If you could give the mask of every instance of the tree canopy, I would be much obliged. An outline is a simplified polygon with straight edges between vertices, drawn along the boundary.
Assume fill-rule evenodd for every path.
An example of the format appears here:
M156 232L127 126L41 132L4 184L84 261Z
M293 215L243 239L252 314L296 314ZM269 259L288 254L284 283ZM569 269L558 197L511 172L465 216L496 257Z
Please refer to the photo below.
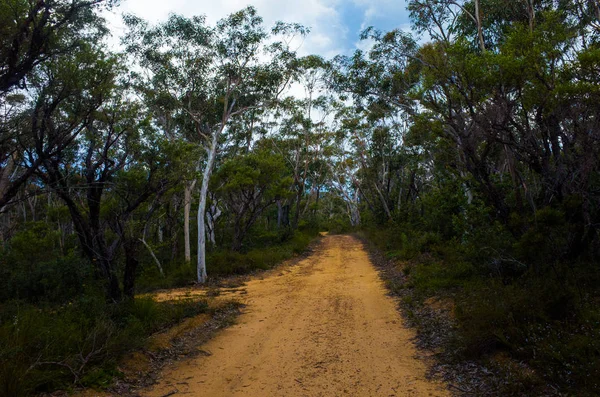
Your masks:
M367 49L326 59L318 55L300 56L293 43L311 33L306 26L280 22L267 27L255 8L247 7L210 24L204 16L173 15L154 25L134 15L123 15L126 28L120 54L104 44L108 29L100 13L117 2L108 0L4 0L0 6L0 303L16 300L61 305L87 293L82 285L93 285L110 304L132 301L140 290L208 281L214 275L241 273L264 267L280 246L295 252L319 231L370 231L393 256L418 263L415 285L427 277L449 286L449 294L466 308L457 316L463 330L476 329L462 336L487 352L502 350L549 371L558 387L570 392L598 387L586 374L598 375L597 309L600 248L600 4L594 0L464 0L409 0L412 31L365 29L361 38L373 44ZM576 358L565 351L550 353L546 346L558 335L529 326L527 322L565 332L565 344L588 344ZM521 310L516 295L540 303ZM302 89L303 95L291 96L291 86ZM577 370L567 369L567 360L577 361ZM528 348L526 340L545 341ZM510 324L492 314L505 313ZM596 357L583 365L581 356ZM499 307L487 297L498 296ZM586 330L574 337L574 327Z

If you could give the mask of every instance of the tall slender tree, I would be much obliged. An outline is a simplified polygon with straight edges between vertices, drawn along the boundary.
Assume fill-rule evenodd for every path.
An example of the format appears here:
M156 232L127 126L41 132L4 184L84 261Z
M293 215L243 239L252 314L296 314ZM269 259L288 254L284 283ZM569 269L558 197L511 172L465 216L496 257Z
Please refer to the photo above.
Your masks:
M208 26L202 17L187 18L172 15L166 23L152 27L131 15L125 19L131 30L125 41L130 52L135 54L141 66L149 72L153 89L176 104L175 109L187 121L200 140L205 153L200 160L202 171L197 217L198 226L197 273L198 282L206 282L206 211L209 183L221 147L228 138L228 128L233 120L250 111L272 106L289 85L295 70L295 53L289 48L289 40L278 41L277 38L306 34L307 30L303 26L279 23L270 31L265 29L261 19L254 8L249 7L218 22L215 27Z

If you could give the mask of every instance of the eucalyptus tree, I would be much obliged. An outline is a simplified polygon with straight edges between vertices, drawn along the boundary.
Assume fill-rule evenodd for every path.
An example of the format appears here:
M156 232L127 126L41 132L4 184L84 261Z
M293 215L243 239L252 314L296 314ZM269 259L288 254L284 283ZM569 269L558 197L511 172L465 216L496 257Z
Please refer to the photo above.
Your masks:
M434 132L433 138L456 153L456 161L451 163L474 194L494 209L495 216L508 226L517 239L533 226L510 222L518 213L520 217L534 217L543 208L569 207L568 212L577 215L570 218L573 231L559 256L578 256L597 238L598 200L596 192L598 125L598 76L597 72L598 56L597 3L589 1L522 1L509 3L492 0L480 0L483 19L480 23L485 37L486 52L472 44L477 33L469 15L475 4L467 2L453 14L446 8L436 8L440 1L412 1L410 5L416 27L429 33L434 40L418 49L415 63L421 65L419 85L413 96L423 108L418 118L420 131L428 130Z
M313 195L317 204L321 188L324 184L327 168L325 159L330 148L332 134L330 126L333 114L332 98L326 92L327 63L320 56L312 55L298 59L298 73L295 80L297 87L303 89L303 95L295 98L291 97L282 102L275 113L273 129L273 143L276 149L286 160L293 176L293 182L292 187L295 192L294 198L285 204L279 202L279 224L288 222L290 208L293 208L292 227L297 229L300 217L308 211ZM303 199L307 198L303 206Z
M295 115L296 120L302 128L302 135L299 141L301 150L295 150L294 169L294 178L297 194L293 221L294 227L298 227L300 215L304 215L309 207L312 196L315 196L315 206L318 205L321 187L324 183L327 173L326 158L330 152L332 135L331 130L332 116L334 108L333 99L326 93L327 89L326 81L328 65L322 57L311 55L302 58L299 62L300 71L297 80L304 90L304 98L300 108L302 112ZM303 211L300 210L303 197L306 193L307 187L311 187Z
M330 187L342 197L343 197L347 215L351 226L358 227L361 225L360 205L361 197L361 192L360 183L356 175L357 165L352 156L342 150L342 152L338 153L337 160L331 166L332 170L331 172Z
M62 150L80 130L75 121L69 132L45 141L44 145L32 158L31 151L23 147L30 133L37 133L23 126L27 113L31 112L31 99L40 94L42 86L46 85L48 91L61 84L60 79L65 79L65 89L53 105L46 108L46 112L53 112L62 102L81 97L81 92L76 92L74 81L88 79L93 84L103 85L90 74L90 63L83 58L91 43L100 41L107 31L98 13L101 9L112 6L115 2L108 0L63 0L41 1L7 0L0 3L0 106L2 110L0 116L0 208L4 208L19 192L21 188L29 179L43 160ZM71 69L72 76L56 75L55 64L64 65L75 58L79 56L83 70ZM37 108L32 112L40 112L42 104L38 101ZM86 82L79 81L79 87L85 86Z
M132 101L125 90L115 85L101 107L90 115L90 122L70 150L45 161L37 173L63 202L68 209L83 253L95 267L98 276L104 281L108 297L117 302L124 296L133 297L137 264L137 244L143 236L142 231L156 209L161 197L175 182L181 168L178 164L178 159L184 159L177 147L155 133L139 104ZM125 267L123 273L123 292L120 288L118 262L122 252L125 259Z
M400 209L404 194L415 191L414 186L415 169L410 167L406 159L405 139L412 116L417 115L419 110L418 103L412 94L420 82L420 65L414 63L418 47L414 39L407 33L397 30L385 33L369 28L363 32L362 39L371 39L374 43L369 52L357 51L351 56L338 56L333 60L329 80L331 88L337 92L340 98L351 106L341 106L336 117L341 121L338 130L344 146L353 150L354 163L359 167L355 178L361 189L362 197L381 220L390 220L394 218L394 212Z
M325 167L321 160L327 148L329 133L327 119L329 115L326 98L322 97L310 100L306 99L288 98L279 108L276 117L277 121L271 143L275 149L285 160L293 178L290 187L294 192L293 197L289 197L278 204L279 212L279 225L288 226L290 211L293 207L291 226L297 228L301 214L306 213L310 200L310 194L307 198L308 192L317 193L317 189L322 183ZM302 200L307 197L303 209ZM310 102L311 111L306 110Z
M285 164L283 157L267 145L258 142L256 148L249 153L226 160L215 173L211 182L215 194L220 197L233 217L233 233L231 249L238 252L242 247L245 237L260 217L270 206L274 205L277 201L290 195L289 187L292 181Z
M26 88L29 74L42 64L74 51L86 42L99 39L105 32L104 26L97 12L103 8L110 8L118 1L112 0L54 0L46 1L4 0L0 5L0 94L4 94L14 89Z
M103 103L106 96L111 92L116 76L116 59L105 55L99 49L88 46L81 46L79 50L41 66L29 77L27 94L20 97L17 111L9 126L9 135L2 145L10 150L4 154L11 153L0 180L1 191L0 207L6 206L19 192L21 188L37 171L47 161L61 156L64 151L71 149L75 140L91 123L92 115ZM11 175L6 174L11 171Z
M214 26L209 26L204 17L185 18L174 14L166 22L153 27L133 16L125 17L130 30L125 40L129 52L134 54L153 93L168 99L172 107L198 137L205 152L199 162L202 168L202 178L198 208L198 250L197 277L199 282L206 281L206 211L209 183L220 148L229 138L229 127L233 121L248 112L273 106L290 83L295 67L295 54L290 48L291 36L307 34L303 26L278 23L270 30L265 29L263 22L251 6L221 20Z

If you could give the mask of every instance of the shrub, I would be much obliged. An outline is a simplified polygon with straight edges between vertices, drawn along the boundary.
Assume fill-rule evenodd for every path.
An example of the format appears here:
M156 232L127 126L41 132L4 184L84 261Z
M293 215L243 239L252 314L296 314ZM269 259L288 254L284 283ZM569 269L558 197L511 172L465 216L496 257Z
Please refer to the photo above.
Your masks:
M444 347L451 360L478 360L498 366L511 373L512 381L506 384L505 394L533 395L548 382L571 395L594 395L600 386L600 310L598 312L600 272L595 264L587 261L574 262L562 259L569 231L564 229L564 216L561 211L546 208L537 212L538 223L532 226L517 240L498 222L487 222L487 210L473 208L454 220L455 226L465 231L462 236L445 239L436 232L423 231L409 224L391 225L386 228L367 229L367 236L390 258L404 261L403 273L408 279L408 283L389 285L396 290L411 288L411 294L403 294L405 301L409 299L412 306L421 305L432 296L451 297L454 303L454 321L456 328ZM492 359L500 352L516 363L525 363L531 375L516 374L509 364L504 367ZM520 385L516 385L514 376L524 376ZM414 317L416 312L412 311L407 314Z
M47 224L39 222L27 224L11 238L10 244L0 251L0 302L15 299L21 299L29 302L48 301L58 303L65 302L83 293L86 285L92 280L92 267L86 261L81 259L74 250L70 250L64 255L60 246L58 233L50 229Z
M208 272L211 277L245 274L258 270L266 270L289 258L306 250L316 233L310 230L306 232L295 231L288 240L279 244L262 248L254 248L245 253L241 253L229 251L212 252L208 257L207 264Z
M116 374L116 364L119 357L131 350L143 346L146 337L156 331L185 318L209 310L206 302L157 303L150 299L138 299L117 305L107 304L101 294L81 296L78 300L59 307L53 306L37 307L19 302L9 302L0 307L0 360L3 364L0 368L0 396L18 397L41 392L48 392L75 384L90 387L105 386Z

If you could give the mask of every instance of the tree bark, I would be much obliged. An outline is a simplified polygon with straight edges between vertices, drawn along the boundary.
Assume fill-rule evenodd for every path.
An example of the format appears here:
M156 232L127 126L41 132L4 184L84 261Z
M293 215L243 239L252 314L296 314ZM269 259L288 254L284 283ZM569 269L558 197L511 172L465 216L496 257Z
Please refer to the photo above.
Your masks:
M382 205L387 216L390 221L392 219L392 215L388 205L387 201L376 183L373 183L374 186L382 203Z
M163 269L161 264L159 260L154 253L154 252L151 247L146 241L144 238L140 238L139 240L148 250L155 262L158 268L160 273L163 278L165 277Z
M283 215L283 209L282 205L281 200L277 200L277 206L278 210L277 217L277 228L280 229L282 225Z
M185 262L190 264L191 260L191 253L190 230L190 218L192 198L192 192L198 180L195 180L190 183L185 185L184 196L184 232L185 254Z
M486 49L483 34L482 20L481 15L480 4L480 0L475 0L475 14L478 34L478 38L479 44L481 51L485 52Z
M216 245L215 228L215 221L221 216L222 212L218 206L212 205L210 211L207 215L207 220L209 240L212 245Z
M0 197L4 197L8 189L9 184L15 167L15 161L16 153L12 153L14 154L9 155L7 160L7 164L4 169L0 171Z
M207 279L206 264L206 227L205 223L207 198L208 192L209 182L214 166L218 144L218 138L224 126L224 123L221 127L220 131L214 131L211 138L212 138L210 146L207 149L208 158L204 169L199 201L197 217L198 233L197 273L197 279L198 283L205 283Z
M136 274L139 263L137 256L137 244L133 241L129 241L124 244L125 258L125 268L123 280L123 290L125 298L133 299L135 295L135 284Z
M305 181L304 179L302 183L298 188L298 190L296 198L296 203L293 222L293 228L296 229L298 228L300 215L300 207L302 198L304 194L305 186Z

